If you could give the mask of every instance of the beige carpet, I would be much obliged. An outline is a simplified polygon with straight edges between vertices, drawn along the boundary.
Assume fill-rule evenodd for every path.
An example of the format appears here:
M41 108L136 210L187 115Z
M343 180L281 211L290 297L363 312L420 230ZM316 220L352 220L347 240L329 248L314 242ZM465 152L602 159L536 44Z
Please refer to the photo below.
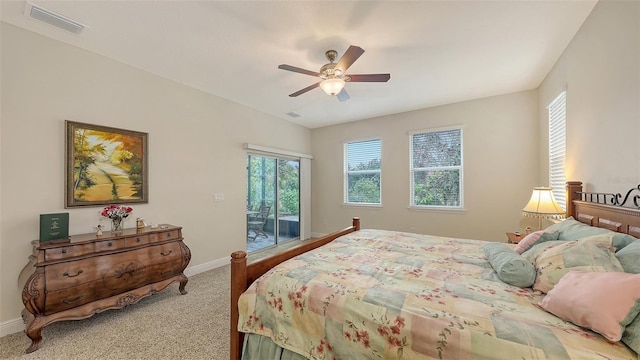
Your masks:
M228 335L229 317L229 265L190 277L186 288L188 295L180 295L177 282L160 293L142 300L138 303L119 310L110 310L81 321L65 321L52 324L44 328L40 349L30 354L24 354L25 349L30 345L30 341L24 333L17 333L0 338L0 359L61 359L68 360L81 359L85 360L98 359L229 359Z

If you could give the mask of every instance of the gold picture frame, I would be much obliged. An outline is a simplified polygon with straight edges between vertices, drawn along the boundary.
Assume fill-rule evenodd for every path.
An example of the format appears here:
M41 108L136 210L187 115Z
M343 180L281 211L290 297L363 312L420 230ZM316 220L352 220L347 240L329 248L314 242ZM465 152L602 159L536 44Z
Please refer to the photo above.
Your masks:
M66 120L66 137L65 208L88 206L100 206L112 204L148 203L148 133L83 123Z

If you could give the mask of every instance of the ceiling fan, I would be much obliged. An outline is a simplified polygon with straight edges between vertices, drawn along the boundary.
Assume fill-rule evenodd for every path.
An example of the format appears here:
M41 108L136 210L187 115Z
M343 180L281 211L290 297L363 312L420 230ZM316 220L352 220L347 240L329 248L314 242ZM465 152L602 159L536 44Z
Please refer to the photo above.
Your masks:
M387 82L390 78L390 74L346 74L347 69L364 53L363 49L357 46L351 45L336 64L335 61L338 53L334 50L329 50L324 53L329 62L321 67L319 72L316 72L284 64L278 66L279 69L300 73L321 78L322 80L305 88L288 95L291 97L296 97L318 87L324 90L328 95L335 96L342 102L348 100L350 97L344 88L346 82Z

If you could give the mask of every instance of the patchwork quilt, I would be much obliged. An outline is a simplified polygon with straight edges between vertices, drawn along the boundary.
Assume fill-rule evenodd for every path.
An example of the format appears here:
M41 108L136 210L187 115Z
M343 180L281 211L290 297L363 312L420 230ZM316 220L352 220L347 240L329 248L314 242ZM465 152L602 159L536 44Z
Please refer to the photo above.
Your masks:
M281 347L302 355L309 359L551 359L638 359L638 355L620 342L610 343L601 336L562 320L534 306L545 295L530 288L522 289L501 282L484 255L481 247L487 242L378 230L360 230L337 239L331 243L285 262L259 278L239 299L239 331L266 336Z

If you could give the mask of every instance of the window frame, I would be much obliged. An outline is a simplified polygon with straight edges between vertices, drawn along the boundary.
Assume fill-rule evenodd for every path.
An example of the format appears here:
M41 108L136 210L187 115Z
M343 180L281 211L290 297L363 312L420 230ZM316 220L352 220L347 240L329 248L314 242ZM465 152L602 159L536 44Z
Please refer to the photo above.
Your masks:
M464 129L463 125L453 125L451 126L423 129L412 131L408 133L409 137L409 179L410 183L409 188L409 209L420 210L429 210L451 212L466 212L464 198ZM460 134L460 165L452 166L440 166L417 168L418 171L439 170L448 170L455 169L459 170L459 206L426 205L419 205L415 204L415 171L413 158L414 152L414 136L420 134L424 134L450 131L452 130L459 130Z
M378 137L345 141L343 144L343 205L354 206L377 207L382 207L382 188L383 184L382 173L382 159L383 145L382 138ZM380 163L380 169L376 170L361 170L349 171L348 166L349 154L348 149L350 144L366 142L370 142L371 141L378 141L380 145L380 151L379 155ZM349 202L349 174L373 174L377 173L380 179L379 190L379 202L375 203L369 202Z
M548 177L549 185L553 190L554 197L558 204L566 211L566 119L567 91L563 90L547 105L548 115Z
M311 227L311 161L314 159L312 155L259 145L251 143L243 143L242 148L246 150L245 156L251 154L261 156L267 156L287 158L300 161L299 184L300 188L299 213L299 234L301 239L306 239L312 236ZM246 213L243 213L243 217L246 219Z

